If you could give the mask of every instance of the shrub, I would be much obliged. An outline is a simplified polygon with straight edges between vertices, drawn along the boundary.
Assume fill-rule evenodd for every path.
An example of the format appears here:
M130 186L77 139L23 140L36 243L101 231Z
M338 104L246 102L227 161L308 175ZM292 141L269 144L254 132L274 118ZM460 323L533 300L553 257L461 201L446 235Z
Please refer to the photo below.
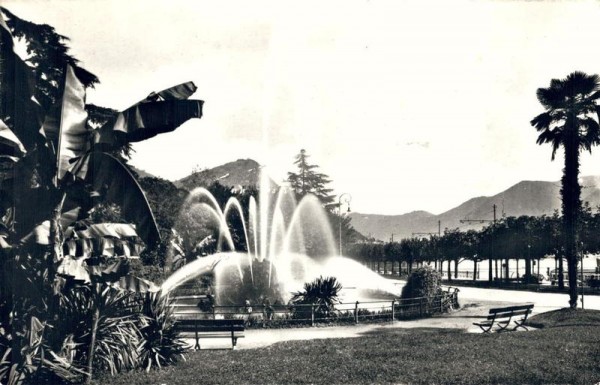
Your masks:
M415 269L408 278L406 285L402 288L401 298L404 299L425 297L428 298L432 298L441 294L441 277L439 272L427 267Z
M166 278L165 272L161 267L152 265L148 265L142 264L142 262L138 260L132 260L130 263L129 273L134 276L148 280L160 285Z

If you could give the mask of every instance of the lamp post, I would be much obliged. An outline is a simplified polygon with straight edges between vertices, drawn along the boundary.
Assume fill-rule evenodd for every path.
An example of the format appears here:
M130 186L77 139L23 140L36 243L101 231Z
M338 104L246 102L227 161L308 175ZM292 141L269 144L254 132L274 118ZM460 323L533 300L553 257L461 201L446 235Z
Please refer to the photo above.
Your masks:
M352 211L350 209L351 195L347 193L344 193L339 196L338 200L338 204L339 226L339 254L341 257L342 253L342 211L341 211L343 203L348 205L347 212L348 212Z
M581 264L580 268L581 278L581 304L583 310L584 308L584 281L583 272L584 274L583 263L584 256L583 247L583 243L580 243L580 258Z

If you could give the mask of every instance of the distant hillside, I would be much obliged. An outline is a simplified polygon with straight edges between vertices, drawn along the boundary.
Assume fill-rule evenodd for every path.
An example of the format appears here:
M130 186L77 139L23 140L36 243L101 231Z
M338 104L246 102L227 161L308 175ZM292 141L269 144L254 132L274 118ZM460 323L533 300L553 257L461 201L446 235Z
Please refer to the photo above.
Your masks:
M178 188L183 188L189 191L197 187L206 187L217 181L221 184L228 187L239 187L258 186L260 181L260 172L261 166L255 161L251 159L240 159L209 169L199 171L174 182ZM272 180L271 185L277 185Z
M490 197L478 197L470 199L458 206L439 215L435 215L422 211L417 211L406 214L393 216L352 213L352 224L359 232L387 242L393 235L396 240L413 236L413 233L437 233L439 227L443 233L444 228L479 229L488 224L493 218L493 205L496 204L496 215L498 219L505 216L533 215L531 216L552 215L555 210L561 210L560 191L560 182L528 181L522 181L502 192ZM582 177L582 200L589 203L593 207L600 205L600 176ZM460 220L482 220L461 223Z
M410 213L399 215L385 215L369 214L351 213L352 223L353 227L358 231L368 237L373 237L377 239L388 241L393 237L397 240L413 232L430 231L431 224L436 222L436 215L423 211L415 211Z

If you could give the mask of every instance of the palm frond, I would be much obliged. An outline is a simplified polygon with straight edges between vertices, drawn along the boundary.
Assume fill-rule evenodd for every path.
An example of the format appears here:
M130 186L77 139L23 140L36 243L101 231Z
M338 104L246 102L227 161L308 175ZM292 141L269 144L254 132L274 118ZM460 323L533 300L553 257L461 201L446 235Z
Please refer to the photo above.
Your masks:
M541 114L540 114L530 121L530 124L535 127L538 131L544 130L548 130L553 120L550 113L549 112L545 112Z
M581 71L575 71L568 75L563 84L563 91L565 91L571 95L587 95L595 92L599 90L600 86L600 78L595 74L589 75Z
M536 91L536 95L538 100L542 105L545 109L550 110L554 109L559 108L564 104L565 99L561 89L560 83L558 83L553 80L549 88L540 88Z
M580 139L580 144L583 148L591 153L593 146L600 144L600 126L597 121L589 117L580 120L580 125L585 129L584 134Z

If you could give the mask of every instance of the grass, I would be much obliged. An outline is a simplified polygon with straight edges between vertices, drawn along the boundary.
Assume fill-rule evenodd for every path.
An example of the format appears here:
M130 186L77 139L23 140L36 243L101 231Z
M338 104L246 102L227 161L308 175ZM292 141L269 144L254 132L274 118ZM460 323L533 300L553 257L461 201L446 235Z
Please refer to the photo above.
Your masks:
M534 316L529 319L527 323L529 325L540 328L579 326L596 326L600 325L600 311L594 310L586 310L565 308L559 310L542 313Z
M592 384L600 382L600 311L577 311L561 310L532 317L531 322L544 327L537 331L488 334L472 334L446 329L380 329L359 338L282 342L263 349L227 351L201 351L190 353L187 362L159 371L127 373L114 377L108 376L96 382L97 385L175 384L180 385L205 383L216 384L361 384L384 383L467 384Z

